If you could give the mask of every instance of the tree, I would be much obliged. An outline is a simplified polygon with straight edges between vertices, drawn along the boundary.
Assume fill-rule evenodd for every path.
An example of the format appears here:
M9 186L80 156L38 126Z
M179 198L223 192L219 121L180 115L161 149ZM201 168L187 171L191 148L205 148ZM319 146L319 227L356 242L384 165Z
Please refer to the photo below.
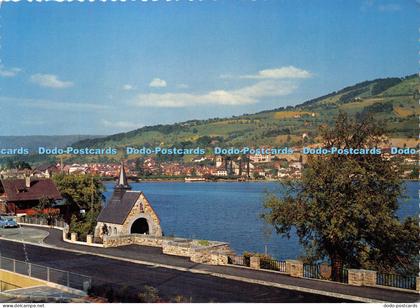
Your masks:
M11 159L8 159L5 165L6 169L16 169L20 170L31 169L31 168L30 164L24 161L16 161L16 162Z
M45 196L42 196L39 200L37 206L34 207L35 210L37 210L37 215L40 216L46 216L45 214L45 210L51 208L52 204L52 201Z
M262 216L275 227L277 233L290 237L291 232L295 229L301 243L305 248L309 259L315 260L330 259L333 270L333 278L337 275L342 265L358 268L370 268L378 270L393 270L401 272L414 272L418 266L419 236L420 229L416 218L412 217L400 222L396 214L398 207L398 199L403 193L402 182L399 176L399 161L385 159L380 155L309 155L307 163L300 182L285 182L285 193L281 199L274 195L269 195L264 204L266 211ZM361 122L352 121L345 113L340 113L333 128L324 126L319 129L326 148L376 148L386 142L381 127L370 118L366 118Z
M86 235L93 232L96 224L96 217L99 215L104 197L102 193L104 191L104 187L98 176L79 174L75 175L63 174L59 174L52 177L61 194L65 199L65 220L70 223L70 229L82 235ZM80 210L84 210L85 214L80 216Z

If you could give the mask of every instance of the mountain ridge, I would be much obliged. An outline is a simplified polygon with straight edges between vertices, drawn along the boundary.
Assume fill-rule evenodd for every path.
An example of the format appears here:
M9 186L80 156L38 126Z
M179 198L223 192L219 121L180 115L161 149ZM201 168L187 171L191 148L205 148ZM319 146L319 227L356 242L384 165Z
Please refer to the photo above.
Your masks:
M50 136L48 142L37 140L30 136L11 137L18 147L26 145L21 138L32 139L30 148L41 146L61 147L72 146L76 148L115 148L119 150L117 155L85 156L75 156L68 158L68 162L101 162L118 161L125 158L134 158L139 155L125 155L125 147L164 147L193 148L197 147L209 149L216 147L294 147L319 143L318 127L322 124L333 125L334 120L339 111L343 111L356 118L361 117L368 113L372 114L376 119L384 123L387 136L391 139L391 143L398 146L407 145L417 147L418 124L420 89L420 80L418 74L402 77L379 78L371 81L364 81L304 102L295 106L289 106L226 118L215 118L204 120L190 120L173 124L146 126L128 132L92 138L88 135L70 135L73 139L60 136ZM58 158L52 155L41 155L31 154L27 156L14 157L8 156L0 157L0 161L23 160L34 163L53 162ZM164 160L170 160L175 158L170 156L165 156ZM0 136L0 147L5 146L1 142Z
M373 113L378 119L392 122L388 130L390 136L405 138L416 137L415 126L410 127L419 111L415 100L419 95L419 78L417 74L402 77L380 78L368 81L364 81L304 102L295 106L281 107L275 109L262 111L252 114L245 114L228 118L215 118L204 120L191 120L172 124L145 126L128 132L115 134L106 137L82 140L73 144L73 146L113 146L119 148L126 146L156 145L173 146L208 146L212 144L237 145L270 145L282 143L293 145L298 145L302 135L307 134L312 141L316 141L316 135L313 131L318 125L323 123L330 124L340 109L354 116L360 116L368 112Z

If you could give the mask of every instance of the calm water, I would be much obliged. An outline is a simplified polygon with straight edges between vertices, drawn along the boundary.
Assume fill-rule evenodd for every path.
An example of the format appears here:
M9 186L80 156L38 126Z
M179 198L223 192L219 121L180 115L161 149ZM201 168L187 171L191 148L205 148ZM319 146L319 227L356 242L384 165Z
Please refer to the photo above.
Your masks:
M267 191L281 193L279 184L272 182L224 182L208 183L204 182L194 183L131 183L133 190L142 190L161 219L161 224L165 235L173 235L181 237L224 241L229 242L231 247L238 253L249 251L264 252L266 248L268 253L279 259L295 258L303 252L295 235L288 239L275 234L271 226L267 225L260 217L263 210L262 205L264 197ZM406 194L408 198L401 201L401 206L398 212L399 217L405 217L411 215L419 215L418 182L406 182ZM112 193L114 183L106 183L107 191L104 195L108 198Z

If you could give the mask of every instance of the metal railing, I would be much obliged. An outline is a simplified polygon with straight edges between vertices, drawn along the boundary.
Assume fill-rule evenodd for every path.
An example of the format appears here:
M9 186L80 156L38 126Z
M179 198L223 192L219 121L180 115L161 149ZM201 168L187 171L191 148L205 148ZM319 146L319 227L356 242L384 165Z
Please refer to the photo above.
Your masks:
M91 286L92 281L91 277L79 274L52 268L27 262L9 258L4 257L0 257L0 269L1 269L35 278L49 282L54 283L76 289L82 290L86 292Z
M286 263L285 261L281 261L269 259L260 259L260 268L264 269L273 270L281 272L286 272Z
M250 267L250 259L249 257L241 256L228 256L228 264L236 265L241 266Z
M40 225L47 225L61 228L65 228L68 226L63 219L55 218L55 217L50 220L46 218L42 217L26 216L20 216L22 217L17 217L17 222L20 223L24 223Z
M330 275L323 276L321 272L321 265L319 264L304 264L303 267L303 276L307 278L320 279L336 281L337 282L348 283L348 269L346 268L340 268L336 273L332 270Z
M404 276L396 274L381 273L377 273L377 279L376 284L379 285L405 289L410 289L415 290L416 288L416 277L414 276Z
M303 267L303 276L307 278L322 279L320 272L320 266L318 265L304 264Z
M339 282L346 283L348 283L348 269L346 268L341 268L339 271L337 278L335 280ZM338 277L338 281L337 279ZM333 278L334 280L334 277Z

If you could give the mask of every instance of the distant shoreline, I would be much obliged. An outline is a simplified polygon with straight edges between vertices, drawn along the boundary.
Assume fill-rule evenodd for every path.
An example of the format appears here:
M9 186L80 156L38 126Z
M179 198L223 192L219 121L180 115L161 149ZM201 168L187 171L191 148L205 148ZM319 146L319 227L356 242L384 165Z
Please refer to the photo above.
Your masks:
M130 181L130 183L170 183L174 182L189 183L224 183L222 182L229 183L248 183L246 182L255 183L259 183L257 182L266 183L272 183L274 182L283 183L287 181L283 180L261 180L263 179L255 180L242 181L232 180L227 180L207 181L185 182L185 180L184 179L176 178L172 179L166 178L162 178L160 179L146 179L138 181ZM405 182L409 181L412 182L420 182L420 179L402 179L404 183ZM113 183L116 181L107 179L102 181L102 182L107 183Z

